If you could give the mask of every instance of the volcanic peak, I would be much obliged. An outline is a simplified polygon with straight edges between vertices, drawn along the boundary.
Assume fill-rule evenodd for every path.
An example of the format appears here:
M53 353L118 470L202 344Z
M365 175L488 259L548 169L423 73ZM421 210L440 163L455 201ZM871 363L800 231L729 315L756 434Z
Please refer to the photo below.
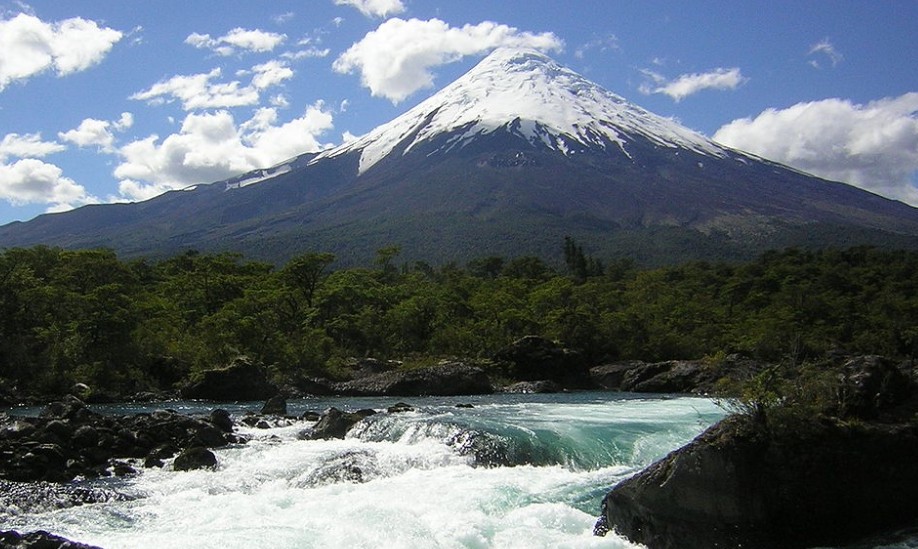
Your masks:
M356 151L360 151L359 173L363 173L398 148L405 154L422 143L447 135L449 140L435 152L443 152L462 147L475 137L503 129L525 139L535 146L542 146L567 154L598 149L602 150L617 149L629 157L628 144L635 139L646 139L656 146L688 149L697 153L722 157L728 156L728 150L671 120L646 111L557 63L542 53L528 49L502 48L492 53L462 77L399 117L346 144L319 154L312 162Z

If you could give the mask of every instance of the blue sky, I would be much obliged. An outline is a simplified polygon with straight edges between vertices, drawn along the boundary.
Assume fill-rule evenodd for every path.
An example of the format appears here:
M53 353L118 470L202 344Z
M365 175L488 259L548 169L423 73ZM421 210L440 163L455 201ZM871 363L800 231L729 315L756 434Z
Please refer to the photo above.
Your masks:
M92 203L141 200L173 188L214 181L340 143L397 116L458 77L495 48L508 45L537 48L613 92L724 143L918 206L918 1L684 1L546 0L306 0L0 1L0 224Z

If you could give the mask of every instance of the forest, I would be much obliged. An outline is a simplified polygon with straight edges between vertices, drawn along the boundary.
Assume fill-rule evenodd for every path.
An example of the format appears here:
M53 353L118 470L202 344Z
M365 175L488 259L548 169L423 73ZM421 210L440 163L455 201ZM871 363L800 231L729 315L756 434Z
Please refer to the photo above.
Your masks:
M739 263L692 262L661 268L639 268L627 260L601 261L586 254L578 244L568 238L559 249L564 258L555 266L538 257L485 257L463 264L400 263L398 246L380 249L371 267L336 269L332 253L304 253L281 266L251 261L233 253L203 254L192 251L161 261L120 260L112 250L68 250L45 247L6 250L0 253L0 384L35 393L59 393L78 382L115 394L174 389L200 372L244 355L265 366L275 381L283 384L302 377L346 378L348 359L359 356L402 360L405 367L429 364L446 357L485 361L497 350L524 335L540 335L581 351L595 364L622 359L656 360L713 357L735 353L770 361L801 361L838 351L914 358L918 348L918 253L864 248L816 251L793 249L766 252L754 261Z

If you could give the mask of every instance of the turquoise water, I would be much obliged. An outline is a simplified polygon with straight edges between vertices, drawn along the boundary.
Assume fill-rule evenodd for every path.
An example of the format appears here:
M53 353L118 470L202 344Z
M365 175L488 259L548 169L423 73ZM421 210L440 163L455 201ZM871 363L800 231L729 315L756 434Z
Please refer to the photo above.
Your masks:
M42 529L109 549L147 547L170 548L543 548L636 547L618 536L592 537L592 530L604 494L616 483L688 441L724 414L711 400L687 397L669 398L598 393L546 395L495 395L476 397L402 399L415 407L413 412L374 415L350 432L346 440L300 441L296 436L309 422L269 429L239 428L253 439L245 445L217 450L218 471L173 472L170 467L144 470L132 478L97 481L135 499L26 514L0 509L3 527L28 530ZM385 409L398 399L301 399L287 403L291 415L333 407L350 410L364 408ZM186 413L208 413L214 403L172 402L158 405L97 407L103 412L130 413L166 407ZM261 403L221 405L238 418L247 411L257 411ZM473 404L474 408L456 408L459 403Z

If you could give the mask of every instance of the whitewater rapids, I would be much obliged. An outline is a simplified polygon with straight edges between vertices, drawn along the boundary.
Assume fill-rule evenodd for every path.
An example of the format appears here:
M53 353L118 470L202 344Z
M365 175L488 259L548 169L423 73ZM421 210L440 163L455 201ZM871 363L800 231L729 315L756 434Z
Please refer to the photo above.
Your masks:
M29 531L40 529L107 549L148 547L169 548L545 548L638 547L613 534L603 538L591 535L603 496L614 484L688 441L724 414L711 400L696 398L646 398L603 393L579 393L552 395L498 395L478 397L409 399L415 411L372 416L352 430L344 440L300 441L296 434L312 425L308 421L271 429L239 428L252 439L248 444L216 450L219 465L216 471L174 472L169 463L162 469L142 469L135 477L95 481L86 484L122 493L129 500L19 513L13 508L0 509L2 528ZM350 399L296 400L287 404L292 414L334 406L345 409L373 408L383 410L396 399ZM158 405L187 413L208 413L214 404L166 403ZM258 410L258 403L225 406L237 419L247 410ZM114 407L102 411L133 414L142 408ZM471 403L474 408L457 408L456 403Z

